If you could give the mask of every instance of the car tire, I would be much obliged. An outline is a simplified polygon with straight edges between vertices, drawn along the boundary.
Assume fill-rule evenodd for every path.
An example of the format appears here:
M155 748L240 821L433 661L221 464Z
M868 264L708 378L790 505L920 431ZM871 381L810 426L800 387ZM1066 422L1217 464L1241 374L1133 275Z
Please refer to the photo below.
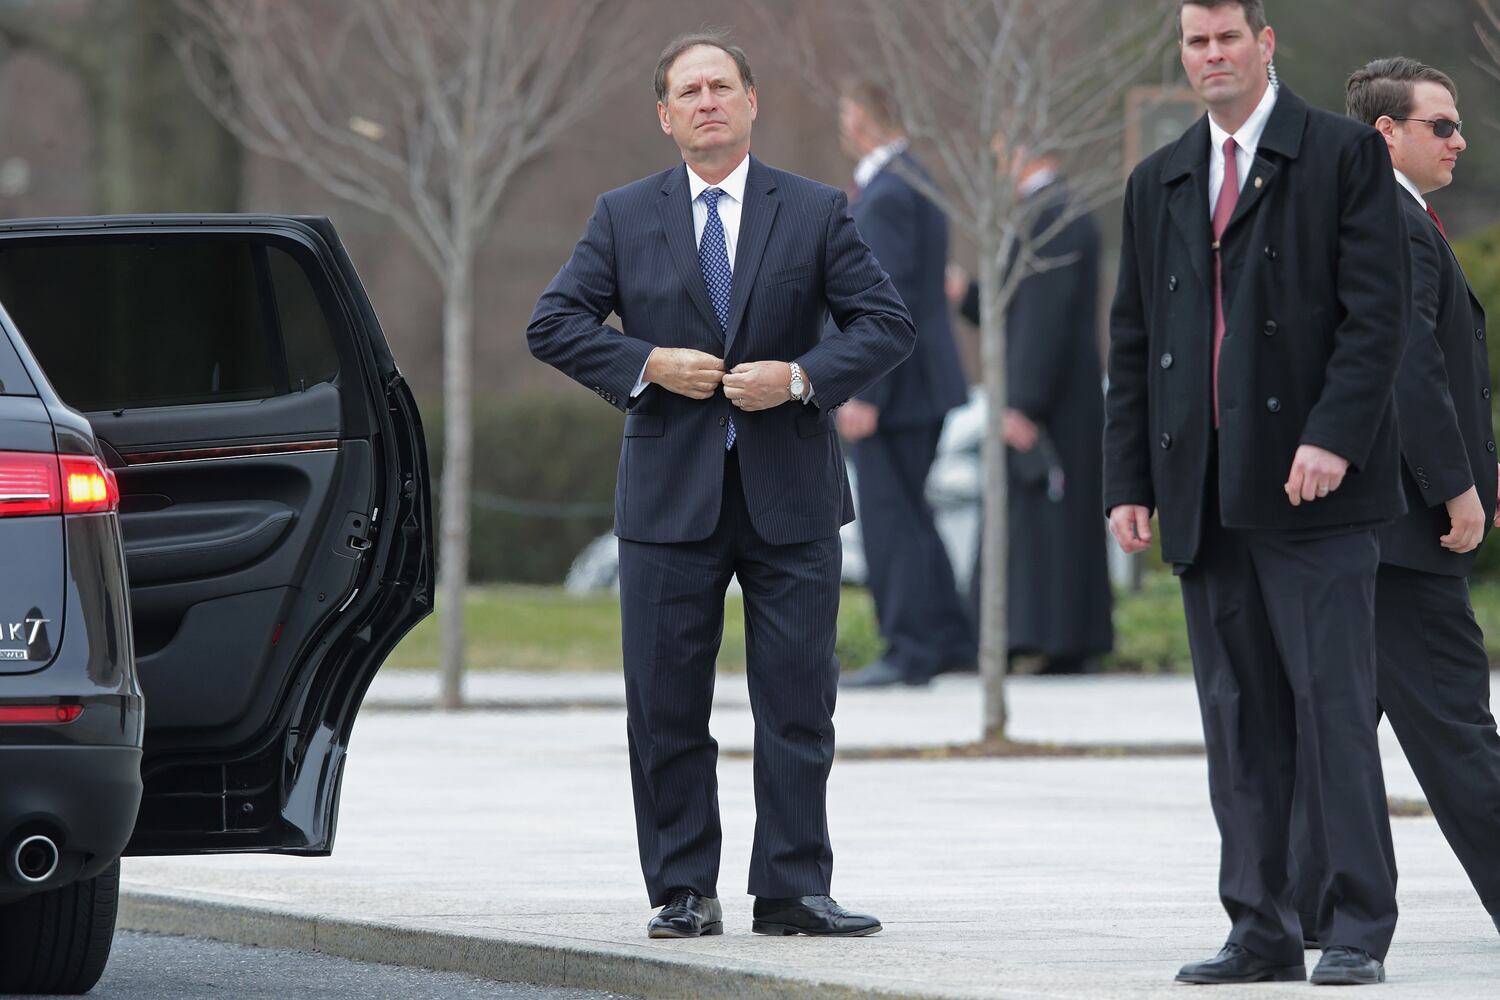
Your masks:
M0 994L84 994L93 988L101 976L109 958L118 908L120 867L118 859L100 875L0 906Z

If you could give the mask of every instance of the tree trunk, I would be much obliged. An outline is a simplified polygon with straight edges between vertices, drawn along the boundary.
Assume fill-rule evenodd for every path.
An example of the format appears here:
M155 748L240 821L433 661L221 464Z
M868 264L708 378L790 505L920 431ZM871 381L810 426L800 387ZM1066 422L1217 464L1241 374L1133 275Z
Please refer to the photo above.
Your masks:
M235 137L220 124L192 91L172 43L181 27L182 14L174 0L110 0L94 10L91 29L101 34L103 59L86 81L95 117L99 170L96 180L99 211L106 213L163 212L231 212L240 209L244 152Z
M47 6L0 7L0 35L16 46L32 49L76 74L90 105L95 175L95 211L110 214L152 212L233 212L240 208L244 153L238 142L195 95L173 46L185 18L176 0L95 0L80 14L62 14Z
M1003 434L1003 416L1006 405L1006 356L1004 303L999 302L1001 286L1000 239L995 226L983 227L979 246L980 324L982 369L987 406L986 430L982 441L983 497L984 501L980 623L980 658L983 695L983 739L997 741L1006 739L1007 711L1005 696L1005 679L1008 657L1007 615L1008 601L1008 484L1006 450Z
M465 640L464 606L468 581L472 463L471 371L473 290L472 277L474 254L469 248L455 254L444 277L444 430L439 571L439 611L441 624L441 674L440 707L453 711L462 707Z

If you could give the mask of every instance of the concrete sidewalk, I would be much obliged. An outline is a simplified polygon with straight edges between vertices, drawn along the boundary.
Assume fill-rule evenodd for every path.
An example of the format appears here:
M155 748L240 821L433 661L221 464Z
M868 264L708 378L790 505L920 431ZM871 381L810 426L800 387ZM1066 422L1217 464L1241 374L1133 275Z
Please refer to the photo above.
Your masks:
M900 761L846 760L834 769L830 791L836 899L882 916L885 932L860 940L770 939L749 934L750 899L743 894L754 814L749 760L736 756L720 762L726 935L697 941L649 941L643 933L648 909L637 868L619 679L607 676L475 675L469 697L512 709L443 715L409 708L436 688L429 676L390 674L378 680L350 747L336 854L328 859L249 857L126 860L125 926L322 950L353 957L659 997L873 996L1046 998L1181 997L1171 978L1180 963L1216 952L1227 926L1214 892L1218 848L1201 757ZM1381 997L1453 1000L1494 996L1500 941L1431 818L1395 820L1403 912ZM1013 735L1018 739L1105 744L1177 744L1201 739L1191 682L1181 678L1022 678L1012 684ZM946 744L972 739L978 724L977 686L973 678L946 678L929 691L843 692L836 717L841 749ZM712 729L724 750L749 749L751 729L743 677L723 675ZM1387 784L1393 796L1418 797L1419 789L1386 733ZM1301 983L1218 989L1228 997L1317 991Z

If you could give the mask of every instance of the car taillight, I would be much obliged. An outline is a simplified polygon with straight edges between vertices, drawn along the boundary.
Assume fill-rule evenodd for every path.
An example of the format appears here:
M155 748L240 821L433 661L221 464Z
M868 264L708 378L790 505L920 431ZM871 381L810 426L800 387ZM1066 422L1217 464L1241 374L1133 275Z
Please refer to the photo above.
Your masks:
M82 705L0 705L0 724L42 724L71 723L81 715Z
M63 484L63 512L71 514L105 512L117 509L119 502L119 491L115 475L94 456L58 456Z
M119 491L114 474L95 457L21 452L0 452L0 517L106 512L118 509Z

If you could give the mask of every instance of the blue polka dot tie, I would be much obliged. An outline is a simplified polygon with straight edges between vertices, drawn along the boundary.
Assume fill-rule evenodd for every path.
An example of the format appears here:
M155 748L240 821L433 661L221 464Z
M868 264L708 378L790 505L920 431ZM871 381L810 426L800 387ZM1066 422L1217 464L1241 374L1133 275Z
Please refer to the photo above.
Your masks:
M699 244L699 260L713 307L721 328L726 334L732 285L732 269L728 254L724 227L718 212L718 203L724 192L717 188L707 188L700 195L707 209L707 218ZM736 438L736 430L733 418L728 419L725 445L727 450L733 448Z

